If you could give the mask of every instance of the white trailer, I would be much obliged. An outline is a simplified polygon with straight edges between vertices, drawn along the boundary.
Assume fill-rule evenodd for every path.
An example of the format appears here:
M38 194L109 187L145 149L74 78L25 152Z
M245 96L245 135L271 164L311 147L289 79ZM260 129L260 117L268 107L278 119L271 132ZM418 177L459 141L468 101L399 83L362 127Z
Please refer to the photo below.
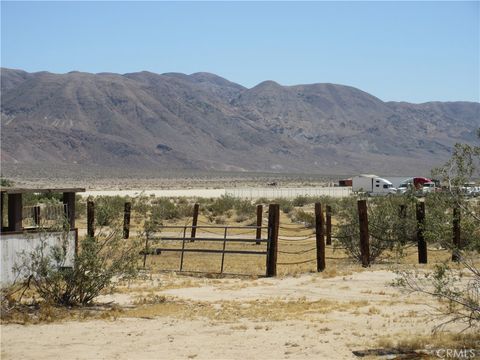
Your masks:
M352 178L352 192L362 192L372 196L383 196L396 193L396 189L395 189L390 181L375 175L363 174Z

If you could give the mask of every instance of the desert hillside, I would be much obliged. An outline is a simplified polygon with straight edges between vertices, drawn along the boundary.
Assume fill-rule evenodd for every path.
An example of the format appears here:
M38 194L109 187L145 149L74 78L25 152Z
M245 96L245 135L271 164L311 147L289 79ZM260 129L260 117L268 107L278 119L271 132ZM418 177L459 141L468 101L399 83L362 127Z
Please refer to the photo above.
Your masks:
M65 74L33 73L3 68L1 72L1 157L3 165L42 163L46 165L79 164L129 168L209 170L232 171L302 172L327 174L365 172L401 174L422 173L446 160L454 142L474 142L476 129L480 122L480 104L468 102L435 102L420 104L385 102L356 88L332 84L283 86L273 81L265 81L250 89L209 73L182 74L178 73L157 74L148 72L125 74L72 72Z

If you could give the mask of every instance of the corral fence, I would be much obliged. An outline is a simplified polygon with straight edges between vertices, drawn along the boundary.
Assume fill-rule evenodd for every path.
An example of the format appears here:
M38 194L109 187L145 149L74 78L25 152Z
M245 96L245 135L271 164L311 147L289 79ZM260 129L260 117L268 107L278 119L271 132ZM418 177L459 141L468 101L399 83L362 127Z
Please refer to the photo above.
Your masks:
M226 255L240 256L251 255L263 257L265 266L265 276L269 277L276 276L279 216L279 205L273 204L269 206L269 216L267 226L262 226L262 219L260 218L257 225L245 226L239 226L202 224L198 225L198 204L195 204L192 225L159 226L160 233L145 238L145 248L143 252L144 260L144 267L147 255L160 255L164 253L174 252L180 254L178 269L169 270L192 272L191 270L185 270L185 259L187 253L206 254L221 254L217 273L225 274L225 259ZM259 213L257 210L257 221Z
M201 222L198 218L199 204L194 205L191 224L160 226L159 231L145 236L145 246L141 253L144 267L147 256L158 256L160 265L175 264L164 260L167 253L176 253L180 255L176 268L162 268L162 270L225 274L226 255L246 257L251 255L264 258L266 277L277 276L277 266L294 266L310 263L315 266L317 272L325 271L327 259L339 259L325 256L326 246L332 246L332 239L341 240L348 237L357 249L362 266L367 267L371 264L370 250L371 246L370 239L379 237L379 231L374 224L369 224L366 200L357 200L357 220L351 233L340 232L341 224L332 225L332 210L330 206L315 202L314 224L280 224L280 208L278 204L270 204L268 208L268 220L263 219L263 205L257 205L256 218L256 225L244 226L216 225ZM424 237L425 225L425 202L417 202L416 207L416 229L413 235L418 251L418 263L427 263L427 244ZM220 255L217 271L206 268L213 263L211 258L198 264L194 271L185 268L187 254L215 254ZM458 261L458 251L461 247L460 238L460 216L458 208L453 210L452 246L452 261ZM87 204L87 234L94 237L94 203L90 200ZM131 203L126 203L124 217L124 239L129 237ZM405 207L401 205L399 211L399 217L405 217ZM248 261L242 259L248 268ZM278 262L278 253L282 257ZM196 261L193 257L188 261Z
M292 199L301 196L319 197L319 196L342 197L347 197L352 194L351 187L316 187L294 188L285 188L270 187L266 188L233 188L225 190L225 195L245 199L251 199L268 198L266 199L285 198Z

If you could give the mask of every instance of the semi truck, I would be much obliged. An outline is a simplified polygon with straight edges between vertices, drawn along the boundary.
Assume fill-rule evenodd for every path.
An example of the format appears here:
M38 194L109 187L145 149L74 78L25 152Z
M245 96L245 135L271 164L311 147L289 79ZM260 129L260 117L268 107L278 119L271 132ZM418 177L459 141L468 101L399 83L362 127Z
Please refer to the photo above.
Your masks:
M352 192L361 192L365 193L370 196L384 196L397 193L393 185L390 181L375 175L363 174L352 178Z

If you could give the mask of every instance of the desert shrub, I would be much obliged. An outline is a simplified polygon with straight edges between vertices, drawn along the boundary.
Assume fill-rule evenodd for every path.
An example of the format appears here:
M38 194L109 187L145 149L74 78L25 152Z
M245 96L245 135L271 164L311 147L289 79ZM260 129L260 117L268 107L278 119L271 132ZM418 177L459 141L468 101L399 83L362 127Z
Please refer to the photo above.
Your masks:
M263 197L261 198L257 198L259 199L255 200L254 204L257 205L264 205L269 203L269 200L267 198Z
M234 197L226 195L222 195L221 197L216 199L211 203L207 205L207 207L208 211L212 213L214 216L221 215L229 210L234 209L234 207L237 201Z
M168 199L164 198L160 198L155 200L154 200L151 208L152 216L154 219L169 220L175 219L180 217L178 209L173 202Z
M223 225L226 224L226 218L223 216L216 216L214 220L215 224Z
M13 181L6 178L1 177L0 180L0 187L10 187L14 186L14 182Z
M252 204L251 201L238 199L235 203L234 208L238 216L251 216L256 213L255 212L255 205Z
M86 210L86 199L81 196L82 195L76 194L75 199L75 216L77 219L82 217L85 216Z
M240 223L248 220L252 218L246 215L236 215L234 219L235 222Z
M446 263L436 266L434 271L420 273L403 269L397 272L399 276L395 284L407 291L430 296L439 300L440 304L437 308L437 314L443 318L442 322L434 328L436 330L448 324L462 322L465 326L463 330L480 327L480 270L478 266L478 257L480 237L480 210L477 202L465 198L461 191L460 186L472 178L480 176L480 146L474 146L467 144L455 144L451 159L441 167L431 172L437 174L447 186L447 190L443 195L430 194L426 198L430 214L430 224L426 224L426 236L432 241L438 241L445 247L452 249L462 270L453 269ZM466 241L465 246L453 247L451 237L451 226L452 216L450 212L451 207L459 208L462 218L462 232L466 234L462 240ZM480 140L480 128L477 134Z
M401 256L405 244L415 238L416 223L414 218L413 203L406 202L406 199L402 197L387 197L383 198L370 199L368 202L368 211L370 242L370 261L375 262L386 250L395 251ZM343 246L350 257L358 261L361 261L359 244L360 240L357 200L352 198L348 200L343 201L343 208L337 208L338 216L340 220L339 229L336 235L338 245ZM407 210L405 218L400 216L400 205L405 205Z
M109 226L111 225L122 216L124 210L125 202L128 200L124 197L118 196L101 196L95 198L95 221L97 226Z
M311 197L305 196L297 196L297 197L293 199L292 204L293 206L298 207L302 207L310 203L311 203L310 198Z
M85 237L81 240L79 253L75 255L73 267L65 267L68 256L74 249L69 249L67 238L68 231L64 231L60 236L60 245L49 247L43 238L32 252L22 254L20 263L15 266L15 270L20 279L26 284L33 287L42 299L49 303L66 306L83 305L89 304L99 295L101 291L112 286L114 278L118 280L135 276L136 270L138 247L134 241L125 242L117 231L103 237Z
M291 201L287 199L283 198L277 198L273 200L272 203L280 205L279 206L281 211L286 214L289 214L293 209L294 208Z
M310 228L314 227L315 225L315 216L312 212L307 212L301 209L296 209L298 210L295 210L289 214L290 218L293 222L300 222L304 223L305 227Z

